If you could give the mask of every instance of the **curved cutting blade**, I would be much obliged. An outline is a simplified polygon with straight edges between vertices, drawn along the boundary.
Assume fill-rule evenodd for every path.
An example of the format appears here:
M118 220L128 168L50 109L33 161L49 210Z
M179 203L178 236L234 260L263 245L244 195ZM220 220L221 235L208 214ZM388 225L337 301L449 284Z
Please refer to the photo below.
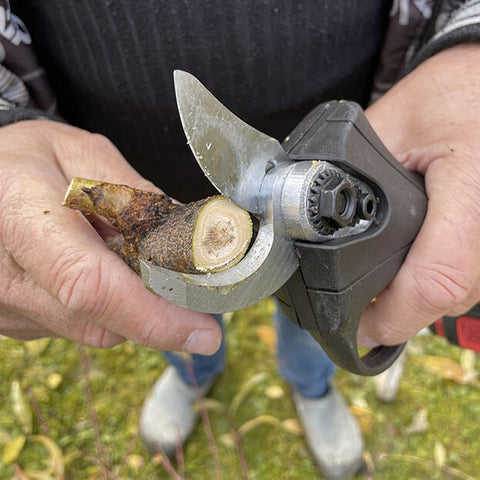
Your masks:
M265 223L260 229L254 244L241 262L227 270L211 274L186 274L169 270L141 261L141 274L145 285L154 293L178 305L192 310L209 313L224 313L243 309L264 299L276 292L290 277L298 266L298 259L293 248L293 240L275 234L272 223Z
M192 75L177 69L174 73L174 81L178 108L188 143L197 161L208 178L219 191L234 202L252 213L259 213L258 193L266 171L270 166L288 158L279 142L253 128L237 117L222 104Z

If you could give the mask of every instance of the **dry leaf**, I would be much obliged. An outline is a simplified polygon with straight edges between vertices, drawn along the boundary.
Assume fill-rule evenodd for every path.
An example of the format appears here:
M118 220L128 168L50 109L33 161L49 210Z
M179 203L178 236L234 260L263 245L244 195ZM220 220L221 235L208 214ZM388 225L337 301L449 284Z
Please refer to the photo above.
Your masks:
M75 451L73 452L72 452L63 456L63 461L64 465L67 465L73 461L81 457L82 457L82 453L79 451Z
M278 385L270 385L265 389L265 393L268 398L274 399L278 399L283 397L285 393L282 387Z
M427 410L422 408L415 414L410 424L404 429L404 433L408 435L409 434L420 433L428 430L429 426Z
M127 458L127 462L128 466L135 470L139 470L141 468L145 465L145 460L143 456L136 454L129 454Z
M275 354L276 350L276 332L274 327L270 325L260 325L257 329L257 334L261 342L265 344L271 354Z
M57 389L60 384L62 383L63 379L62 375L61 375L57 373L50 373L47 377L46 382L47 386L52 390L53 390Z
M351 412L355 415L361 429L362 433L366 433L372 429L374 421L373 412L368 409L354 405L349 407Z
M29 439L40 443L47 449L50 456L47 468L44 473L51 475L55 480L63 480L64 476L65 468L64 460L62 452L58 445L50 438L46 436L42 435L34 435Z
M39 356L47 349L50 344L52 339L48 337L44 337L46 338L42 338L35 340L27 341L22 344L27 354L33 357Z
M24 447L26 440L26 438L23 434L14 438L9 442L5 446L3 451L2 460L2 464L8 465L16 461Z
M460 356L460 364L464 370L475 370L476 360L476 354L477 353L472 350L468 349L462 349Z
M194 404L194 409L198 411L204 408L210 411L219 411L224 412L227 410L227 406L223 403L215 399L210 398L206 397L206 398L201 399L201 401L196 401Z
M460 366L465 370L464 381L465 383L470 384L474 382L478 376L478 373L475 367L477 359L477 354L473 350L467 349L462 349L460 356Z
M123 343L122 351L122 355L123 354L131 356L135 354L136 352L136 346L132 341L128 341Z
M242 402L245 398L256 385L265 380L267 375L264 373L260 373L255 375L254 375L247 380L241 387L233 399L230 407L230 411L233 416Z
M222 320L225 325L227 325L233 320L235 312L227 312L222 315Z
M407 343L406 349L409 356L419 356L424 354L425 352L425 348L423 344L417 340L415 336L412 340Z
M151 460L154 465L161 465L165 461L165 457L160 453L158 453L154 455Z
M233 436L229 433L227 433L222 435L221 435L219 439L221 443L227 447L234 447L235 443Z
M46 472L42 471L33 471L25 470L23 473L28 480L57 480L56 477L53 477Z
M412 357L413 361L424 369L441 377L461 384L466 383L466 373L460 364L449 358L431 355L424 355Z
M362 456L366 467L369 474L372 476L375 470L375 465L372 454L368 451L365 450Z
M444 466L446 462L446 456L447 458L446 450L442 443L438 441L436 441L434 449L434 461L437 466L440 467Z
M277 426L281 424L277 418L270 415L260 415L246 422L238 429L240 435L244 435L253 429L260 425L268 424L270 425Z
M16 418L24 433L28 434L32 432L32 425L33 417L31 408L22 390L18 381L14 381L11 385L11 390L10 394L13 407L13 411Z
M360 390L356 390L351 398L349 403L356 406L362 409L368 409L368 403L366 399L366 391Z
M295 435L300 435L303 433L303 429L298 419L294 418L290 418L285 420L281 422L282 428L286 431Z

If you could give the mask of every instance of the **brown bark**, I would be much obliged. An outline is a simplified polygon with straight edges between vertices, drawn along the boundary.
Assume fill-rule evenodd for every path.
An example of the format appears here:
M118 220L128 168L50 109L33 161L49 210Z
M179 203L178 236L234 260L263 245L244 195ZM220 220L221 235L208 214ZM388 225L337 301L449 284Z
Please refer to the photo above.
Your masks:
M139 273L139 259L176 271L188 273L209 273L223 270L235 264L243 258L251 239L252 231L251 219L248 213L223 196L212 197L184 205L176 204L166 195L134 189L127 186L74 178L65 197L64 205L70 208L103 216L109 220L122 234L106 240L110 249L120 255L132 269Z
M128 242L138 243L140 237L152 228L160 223L170 210L174 209L175 205L167 195L145 191L122 185L96 181L75 177L71 182L64 200L64 205L70 208L82 211L84 213L95 213L108 219L122 234Z

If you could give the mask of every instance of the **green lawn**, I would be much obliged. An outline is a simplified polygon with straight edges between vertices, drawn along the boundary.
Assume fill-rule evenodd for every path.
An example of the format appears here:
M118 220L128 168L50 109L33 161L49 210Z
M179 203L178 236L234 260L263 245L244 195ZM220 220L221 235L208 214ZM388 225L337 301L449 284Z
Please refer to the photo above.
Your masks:
M0 339L1 358L0 373L0 479L153 479L187 478L192 479L306 479L321 478L314 466L298 426L288 386L276 372L270 320L273 305L267 302L235 314L228 319L228 356L226 372L218 380L204 409L208 413L210 428L201 423L185 449L183 462L172 466L179 471L177 478L160 457L150 458L138 438L137 427L138 412L149 389L166 364L159 353L128 342L108 351L80 348L71 342L57 339L22 343L4 338ZM384 405L376 399L373 381L340 371L335 380L363 424L366 445L365 457L367 468L361 479L480 479L480 388L475 376L479 366L475 354L447 345L442 338L424 336L415 338L409 349L410 354L396 401Z

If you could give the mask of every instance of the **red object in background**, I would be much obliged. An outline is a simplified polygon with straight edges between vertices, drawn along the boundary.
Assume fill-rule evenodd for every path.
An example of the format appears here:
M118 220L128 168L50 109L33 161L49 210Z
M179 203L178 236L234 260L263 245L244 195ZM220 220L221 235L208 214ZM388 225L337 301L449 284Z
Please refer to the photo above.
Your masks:
M442 317L429 327L435 333L445 338L451 343L458 346L480 352L480 304L478 304L466 313L457 317Z

